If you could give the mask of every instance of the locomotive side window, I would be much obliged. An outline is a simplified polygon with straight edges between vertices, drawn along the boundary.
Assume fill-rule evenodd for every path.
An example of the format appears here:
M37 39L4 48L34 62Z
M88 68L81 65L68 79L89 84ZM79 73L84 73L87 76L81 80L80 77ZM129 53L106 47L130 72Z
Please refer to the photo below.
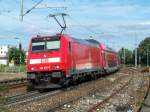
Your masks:
M69 46L68 47L70 52L71 50L71 42L69 42Z

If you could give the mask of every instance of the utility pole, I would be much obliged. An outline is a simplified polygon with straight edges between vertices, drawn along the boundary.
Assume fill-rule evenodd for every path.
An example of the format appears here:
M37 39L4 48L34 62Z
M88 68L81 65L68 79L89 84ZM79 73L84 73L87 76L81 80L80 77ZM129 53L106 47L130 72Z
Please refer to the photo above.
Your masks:
M147 67L149 67L149 50L147 46Z
M124 66L126 63L126 56L125 47L124 50Z
M135 67L137 67L137 44L136 33L135 34Z
M137 48L135 48L135 67L137 67Z
M25 1L21 0L21 10L20 11L21 21L23 21L23 2Z
M141 67L141 55L139 53L139 67Z

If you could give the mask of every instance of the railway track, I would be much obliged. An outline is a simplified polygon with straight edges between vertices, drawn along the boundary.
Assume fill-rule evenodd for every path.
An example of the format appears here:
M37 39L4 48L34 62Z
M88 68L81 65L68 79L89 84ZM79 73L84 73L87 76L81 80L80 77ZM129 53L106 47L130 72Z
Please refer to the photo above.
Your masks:
M45 92L41 93L37 91L30 92L25 94L13 96L12 97L8 97L5 103L4 104L5 106L3 107L12 107L18 105L26 104L33 101L39 100L46 97L51 97L55 95L55 96L60 94L66 92L73 90L74 88L81 87L85 87L83 86L90 84L88 83L93 83L91 82L88 82L84 83L74 86L69 87L65 89L59 90L54 90L49 92Z
M4 104L6 106L3 106L7 108L8 107L12 107L16 105L24 105L31 102L38 100L39 100L48 96L51 96L57 94L61 92L60 90L56 90L56 91L45 93L39 93L38 91L34 91L23 95L19 95L11 97L8 98Z
M22 79L18 79L8 80L0 81L0 84L12 85L13 84L25 82L28 80L25 78L20 78Z
M102 101L98 103L88 110L87 112L93 112L99 107L100 107L105 103L112 98L122 90L128 85L129 85L130 81L131 83L132 78L130 78L130 80L123 85L121 86L123 87L121 87L110 95L110 96L107 97Z
M107 80L106 76L105 78L100 78L99 80L88 82L78 85L74 87L71 87L65 90L58 90L46 93L36 93L28 95L23 96L19 96L15 98L11 98L11 100L10 100L6 103L5 107L10 108L10 110L14 110L14 108L16 112L19 112L22 106L23 105L24 105L23 108L26 108L24 112L31 111L31 110L37 112L38 112L37 108L39 108L39 103L40 105L44 104L39 110L39 112L42 111L52 111L57 110L57 109L62 107L65 104L70 103L82 98L87 95L95 93L97 90L95 86L102 85L106 84L104 85L108 86L107 85L111 86L112 82L110 81L109 77L113 77L113 75L109 75ZM115 73L115 74L119 74L117 79L116 78L116 82L124 77L126 77L126 75L124 76L121 75L125 73L120 74L119 73ZM43 103L46 102L48 103ZM20 100L21 99L23 100Z
M105 102L115 95L116 94L126 86L127 86L132 79L133 78L129 78L129 80L127 82L123 83L121 81L121 83L119 88L115 90L116 89L112 90L116 92L113 92L109 97L107 94L105 98L102 98L101 104ZM109 86L111 86L115 84L120 82L122 79L126 77L127 76L119 76L115 81L111 82L109 82L107 81L106 87ZM64 110L67 112L71 111L69 110L71 109L68 110L67 108L66 110L62 107L60 108L61 107L58 107L50 109L47 111L50 112L54 111L59 112L59 111ZM92 91L88 94L86 95L90 96L88 95L92 96L96 93L99 92L99 89L103 91L105 87L106 86L104 86L99 88L95 87L97 88L93 91ZM69 101L71 102L63 102L61 106L65 106L65 103L67 105L69 103L77 102L75 101L79 99L78 97L77 99L73 99ZM92 112L92 110L94 110L98 105L99 107L99 103L97 104L92 107L91 108L91 109L85 111ZM85 96L83 95L84 96L80 97L80 99L84 99ZM80 110L71 110L73 111L80 111ZM121 75L125 73L120 73ZM86 109L89 107L88 105ZM81 112L82 111L84 110L81 110ZM129 74L128 75L129 77Z
M0 92L0 96L5 97L16 96L14 95L22 94L26 93L26 86L27 82L26 78L21 78L23 79L18 79L10 80L0 81L0 85L1 91Z
M56 110L57 110L58 107L58 109L66 104L70 103L74 103L73 102L82 98L85 96L85 94L84 94L76 97L71 98L68 100L64 101L60 103L58 104L60 105L56 105L49 109L47 112L52 112ZM97 91L98 90L94 89L90 91L86 94L87 95L88 95L96 93ZM122 89L125 85L129 84L127 82L124 86L123 84L123 87L122 87L114 93L113 92L112 96L115 95L116 92L120 91L120 89ZM108 99L107 97L106 101ZM119 80L118 78L117 80ZM90 110L88 111L90 112ZM111 96L110 95L110 97L111 97ZM105 100L104 101L105 103Z
M20 79L8 80L0 81L0 85L7 86L9 88L7 89L12 89L20 87L25 86L27 82L26 78L24 78Z
M113 108L115 109L110 111L114 111L118 112L123 111L132 111L132 107L131 107L129 102L128 102L129 104L121 104L121 101L119 104L111 103L112 102L118 102L119 100L118 98L118 101L114 101L113 99L117 99L118 97L122 98L118 95L123 95L123 99L124 97L124 96L128 90L129 87L130 89L130 97L134 98L135 96L139 96L134 99L136 99L134 103L131 101L132 102L131 105L135 105L135 104L140 101L137 100L141 99L141 101L148 89L147 88L149 84L149 82L147 85L143 86L144 80L140 81L139 80L139 85L136 87L142 88L146 86L145 92L141 89L138 90L139 93L143 93L143 95L142 97L138 95L133 91L132 90L136 89L130 86L135 83L135 75L131 77L130 76L129 80L123 83L122 81L119 86L119 87L120 88L115 87L112 92L111 92L111 88L114 86L113 83L109 91L111 94L106 94L109 92L107 91L106 93L98 92L98 95L93 94L89 97L85 97L81 99L78 101L71 101L77 103L73 103L67 104L67 103L62 107L58 109L49 110L49 112L54 111L59 112L63 112L63 111L67 112L74 111L82 111L93 112L98 111L102 112L109 111L111 110L104 110L104 105L107 108L109 108L108 104L109 105L115 105L117 106ZM133 74L133 72L137 72L134 74L138 73L137 70L130 68L129 74ZM139 106L135 108L133 106L133 110L136 112L138 110ZM101 89L102 91L104 90L102 89ZM110 106L111 108L113 107L111 106ZM117 82L118 83L119 85L119 82ZM96 99L94 98L97 97ZM111 100L113 101L108 101ZM81 103L84 102L83 104ZM83 110L81 109L84 108ZM114 89L116 88L118 89ZM82 104L82 108L81 106ZM100 94L101 93L103 94ZM77 106L74 106L75 105Z
M74 105L73 104L76 102L81 101L81 99L85 100L86 96L95 96L95 94L100 93L107 90L107 87L112 89L109 90L111 94L108 95L104 93L104 95L99 102L98 100L97 103L93 105L87 106L91 108L86 108L86 111L91 112L96 110L98 108L96 107L101 107L102 105L107 104L108 101L114 97L116 97L116 95L125 89L132 81L132 75L130 75L138 71L131 68L129 69L121 70L120 72L113 74L115 75L110 75L105 77L101 77L101 78L95 81L86 82L73 87L73 86L68 88L64 90L56 90L48 92L42 93L40 93L36 91L29 93L21 95L13 96L14 97L9 97L5 103L4 102L5 106L4 107L9 109L10 111L19 112L21 108L22 112L24 112L32 111L33 112L49 112L54 111L58 112L65 111L67 112L71 111L71 107L68 104ZM68 108L65 107L65 110L64 107L64 106L68 105ZM72 107L72 108L76 108L77 107ZM108 92L109 91L105 92L108 93Z

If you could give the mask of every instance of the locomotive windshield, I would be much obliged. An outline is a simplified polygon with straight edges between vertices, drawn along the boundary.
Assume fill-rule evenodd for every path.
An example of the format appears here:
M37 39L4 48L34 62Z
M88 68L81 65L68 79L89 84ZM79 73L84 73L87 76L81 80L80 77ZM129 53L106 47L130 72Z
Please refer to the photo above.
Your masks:
M50 50L58 50L60 47L60 39L56 38L35 38L33 39L32 40L32 52L38 52Z

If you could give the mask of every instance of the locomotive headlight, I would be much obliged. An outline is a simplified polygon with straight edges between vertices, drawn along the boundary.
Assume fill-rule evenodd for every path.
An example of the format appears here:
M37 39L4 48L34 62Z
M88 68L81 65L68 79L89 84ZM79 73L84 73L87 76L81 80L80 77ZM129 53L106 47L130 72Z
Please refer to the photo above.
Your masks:
M34 66L33 68L32 66L31 70L35 70Z
M54 65L53 68L55 69L59 69L61 67L58 65Z

